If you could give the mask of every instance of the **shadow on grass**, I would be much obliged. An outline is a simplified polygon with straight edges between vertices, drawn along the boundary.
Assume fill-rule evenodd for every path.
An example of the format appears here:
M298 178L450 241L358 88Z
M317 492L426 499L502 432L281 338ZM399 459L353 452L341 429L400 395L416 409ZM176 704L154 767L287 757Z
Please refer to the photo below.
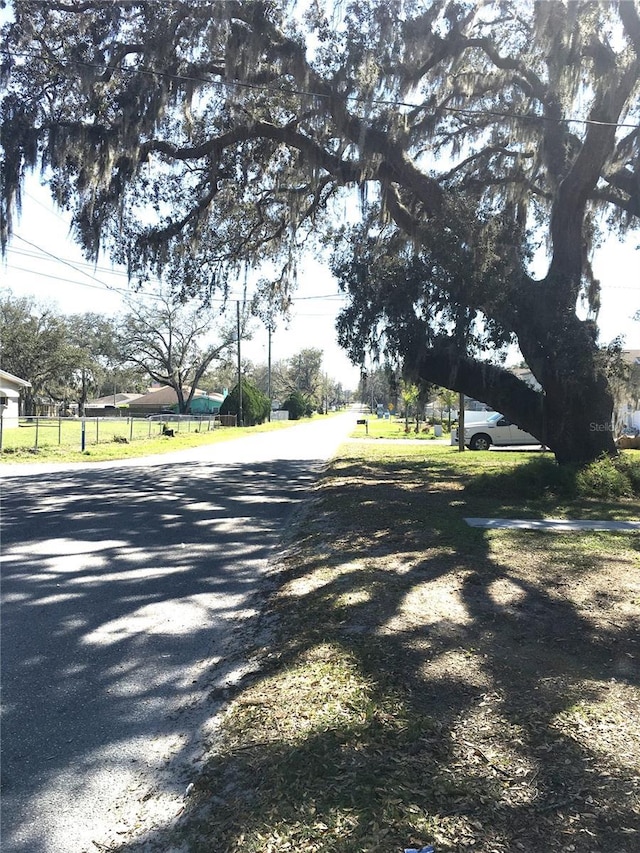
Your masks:
M272 604L280 619L280 633L265 656L262 677L238 691L226 725L226 738L214 748L184 821L167 836L192 851L389 851L435 842L438 852L471 849L488 853L559 851L632 853L640 844L639 733L637 716L640 682L638 635L638 536L627 534L556 535L537 532L489 532L465 527L463 518L473 497L464 495L466 475L447 461L412 457L392 461L337 461L289 545ZM483 514L509 508L499 495L483 498ZM119 851L142 849L135 844L120 846Z

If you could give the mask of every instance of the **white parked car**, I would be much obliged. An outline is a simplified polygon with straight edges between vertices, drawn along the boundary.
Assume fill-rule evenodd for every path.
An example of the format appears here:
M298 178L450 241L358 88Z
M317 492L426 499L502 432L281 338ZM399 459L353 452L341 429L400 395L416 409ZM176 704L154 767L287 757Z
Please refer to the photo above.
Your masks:
M472 450L487 450L492 446L529 445L540 445L540 440L509 421L506 417L499 413L492 413L485 421L475 422L465 427L464 434L464 443ZM451 444L458 444L457 429L452 432Z

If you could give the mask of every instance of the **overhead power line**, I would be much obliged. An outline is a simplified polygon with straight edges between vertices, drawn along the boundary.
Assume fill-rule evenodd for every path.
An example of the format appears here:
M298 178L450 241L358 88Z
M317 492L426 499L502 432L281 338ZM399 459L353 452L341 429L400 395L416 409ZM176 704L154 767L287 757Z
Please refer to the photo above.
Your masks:
M70 261L42 248L18 234L13 236L30 246L36 251L29 251L10 247L8 251L32 260L44 260L48 259L66 266L78 273L89 278L91 283L67 278L38 270L11 264L11 269L36 275L40 277L58 281L65 281L69 284L100 290L105 290L124 296L136 296L154 298L161 298L157 295L145 290L136 291L111 285L88 273L81 267L85 266L93 268L90 264ZM343 301L348 297L344 293L325 293L305 296L291 296L291 302L299 302L339 300ZM120 277L127 278L127 273L122 270L110 270L106 268L100 268L105 272ZM227 299L211 298L210 303L223 304L236 298L232 292Z
M14 232L13 236L40 252L44 255L74 270L74 271L91 279L98 285L109 290L118 290L97 278L97 277L86 272L77 266L72 262L61 258L55 254L41 247L29 240Z
M76 280L11 263L8 267L13 270L29 273L40 277L99 290L107 290L120 295L159 298L156 294L144 290L136 291L111 285L92 276L96 283ZM14 253L27 259L38 260L49 259L68 266L77 272L85 274L81 266L92 266L78 262L73 263L52 253L36 247L37 251L26 251L9 246L9 255ZM291 296L291 302L296 303L314 301L343 301L347 299L347 293L325 293L305 296ZM606 290L620 290L640 292L640 285L618 285L602 284L601 289ZM127 278L126 272L102 267L101 270L115 276ZM213 298L208 301L218 304L223 304L237 298L231 292L227 300ZM298 316L326 316L317 314L298 314ZM30 241L15 235L34 246Z
M115 269L111 267L99 266L84 262L70 260L43 249L32 242L26 240L16 233L15 236L32 246L35 251L9 246L8 252L36 260L41 259L43 255L57 262L68 265L81 274L86 275L83 268L91 269L95 272L101 272L128 280L128 273L123 269ZM333 292L333 293L291 297L293 301L303 301L337 299L346 300L346 294ZM67 220L57 211L53 208L49 207L29 192L24 192L25 196L67 225ZM102 281L91 274L90 278L96 281L99 285L93 285L131 295L130 289L121 289ZM37 271L19 267L12 265L14 269L18 269L47 277L56 278ZM221 299L218 300L209 300L222 304L226 301ZM70 283L85 285L85 283L75 281Z
M131 291L121 288L111 287L107 285L93 284L72 279L60 275L56 275L52 273L45 273L41 271L15 265L11 265L13 270L24 272L35 275L41 278L64 282L68 284L90 288L103 291L108 290L114 293L118 294L131 296L135 294ZM144 296L155 296L154 294L144 293L141 292L139 295Z

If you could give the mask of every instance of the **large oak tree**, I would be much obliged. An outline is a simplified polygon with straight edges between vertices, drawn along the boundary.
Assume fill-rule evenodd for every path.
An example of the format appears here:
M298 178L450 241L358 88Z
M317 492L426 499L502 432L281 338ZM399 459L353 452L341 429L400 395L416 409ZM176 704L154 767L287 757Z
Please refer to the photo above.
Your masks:
M48 171L56 200L74 211L75 235L94 258L103 244L138 278L161 273L187 294L223 287L240 262L279 261L282 289L289 284L298 248L310 232L330 223L342 194L358 189L366 216L376 210L350 259L343 252L339 263L367 283L366 266L391 252L399 261L389 295L354 293L354 322L370 313L381 347L395 335L408 373L488 402L546 441L560 461L584 461L615 450L611 433L612 398L597 341L598 286L590 262L601 228L622 230L637 224L640 212L639 118L640 18L636 2L423 2L390 0L330 6L286 4L282 12L271 2L104 2L100 0L14 0L15 22L4 29L3 69L8 85L1 112L4 238L8 235L26 169L40 165ZM486 342L514 339L543 390L536 390L480 355ZM537 239L546 249L546 268L535 276L530 259ZM405 286L401 266L424 277ZM580 300L586 300L592 315L579 315Z
M69 341L69 337L64 318L57 314L51 307L39 304L31 297L18 297L9 292L0 297L0 339L2 346L0 363L3 369L30 382L30 386L24 389L24 413L28 416L36 416L39 399L43 397L61 401L65 394L65 386L76 366L76 354Z

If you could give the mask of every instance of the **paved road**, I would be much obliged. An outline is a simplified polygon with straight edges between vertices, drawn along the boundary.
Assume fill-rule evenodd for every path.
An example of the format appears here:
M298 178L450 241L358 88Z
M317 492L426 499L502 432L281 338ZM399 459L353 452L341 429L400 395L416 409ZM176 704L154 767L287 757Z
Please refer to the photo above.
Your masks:
M2 587L3 775L2 846L4 853L94 853L127 837L134 823L144 826L170 819L179 809L187 778L186 768L202 754L202 741L213 733L214 706L208 696L213 686L233 678L241 656L239 625L258 612L265 571L286 520L301 501L326 460L355 423L352 414L271 433L259 434L200 450L120 463L73 466L49 465L5 467L3 489Z

